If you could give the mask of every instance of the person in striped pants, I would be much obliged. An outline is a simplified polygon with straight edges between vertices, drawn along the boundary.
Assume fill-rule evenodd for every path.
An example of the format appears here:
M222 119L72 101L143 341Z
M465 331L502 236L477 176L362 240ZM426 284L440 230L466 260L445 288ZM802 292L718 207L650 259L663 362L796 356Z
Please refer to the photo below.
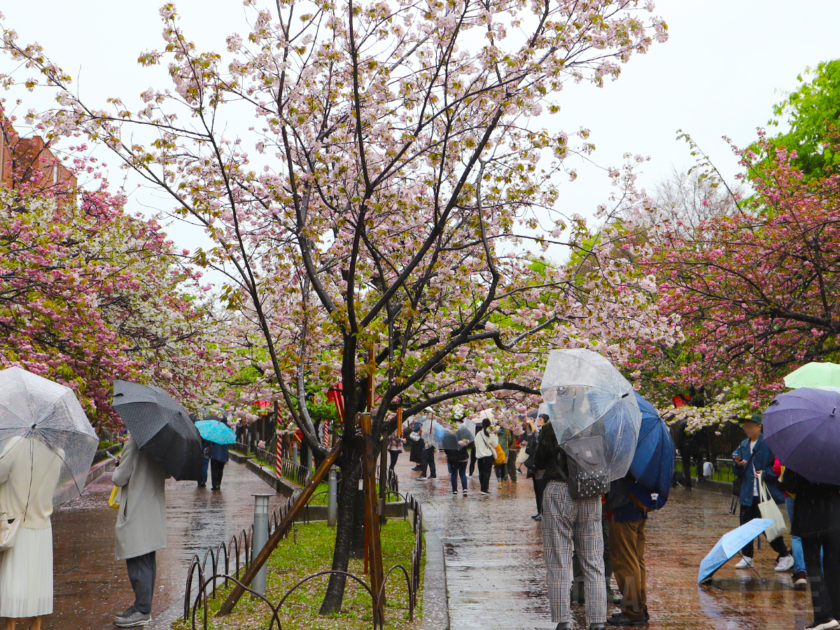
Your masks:
M547 589L553 622L557 623L556 630L569 630L571 626L571 608L572 556L576 549L583 570L587 618L590 630L604 630L607 616L606 586L603 553L602 510L600 497L584 499L572 499L568 487L569 472L565 453L559 446L551 423L546 423L540 434L535 457L536 468L544 470L545 491L543 497L542 530L546 571Z

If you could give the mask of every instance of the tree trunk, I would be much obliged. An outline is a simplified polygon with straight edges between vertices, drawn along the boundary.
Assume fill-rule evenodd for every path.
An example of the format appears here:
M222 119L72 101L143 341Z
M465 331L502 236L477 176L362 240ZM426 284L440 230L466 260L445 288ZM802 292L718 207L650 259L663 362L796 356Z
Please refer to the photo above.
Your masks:
M361 452L354 446L348 454L349 463L342 468L342 481L339 488L336 536L332 567L336 571L347 571L350 557L354 520L354 505L357 501L357 495L361 473ZM346 576L333 573L330 577L325 596L319 614L323 616L339 613L342 604L346 581Z

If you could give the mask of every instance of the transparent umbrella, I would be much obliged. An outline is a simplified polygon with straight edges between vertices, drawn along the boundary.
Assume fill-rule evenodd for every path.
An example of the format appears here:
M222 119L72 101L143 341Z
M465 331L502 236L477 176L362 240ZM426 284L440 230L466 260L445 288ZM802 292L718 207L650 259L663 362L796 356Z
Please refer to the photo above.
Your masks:
M435 447L441 450L449 449L454 450L461 448L460 442L465 440L469 443L473 442L475 438L475 424L471 421L467 421L462 423L454 423L451 425L442 425L443 431L436 432L434 442Z
M634 455L641 422L641 415L632 386L609 361L602 356L589 350L551 350L540 390L558 441L561 445L575 437L603 436L607 460L607 469L610 480L618 479L626 475Z
M57 482L53 478L48 481L57 484L53 499L54 506L69 501L79 496L83 490L99 441L73 391L66 387L17 367L0 371L0 459L18 454L18 449L29 448L33 464L30 486L34 488L40 483L45 483L55 467L46 462L54 457L61 461ZM34 456L40 449L35 447L37 442L47 446L52 457ZM40 462L46 464L42 470L37 468Z

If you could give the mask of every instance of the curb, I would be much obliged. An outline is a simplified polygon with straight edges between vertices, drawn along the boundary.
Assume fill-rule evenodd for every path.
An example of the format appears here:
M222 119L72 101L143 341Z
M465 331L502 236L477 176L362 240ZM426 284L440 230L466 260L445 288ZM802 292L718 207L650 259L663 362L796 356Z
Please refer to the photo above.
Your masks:
M423 591L423 615L420 630L449 630L450 626L444 553L442 542L436 533L426 531L425 535L426 551L426 558Z

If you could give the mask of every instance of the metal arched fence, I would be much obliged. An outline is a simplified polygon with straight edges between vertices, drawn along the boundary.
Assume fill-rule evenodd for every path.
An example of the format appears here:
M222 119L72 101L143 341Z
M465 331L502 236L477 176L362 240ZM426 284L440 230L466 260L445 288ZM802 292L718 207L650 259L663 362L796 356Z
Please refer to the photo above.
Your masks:
M408 593L409 620L413 620L420 580L421 561L423 553L422 506L411 494L402 495L397 491L396 474L392 484L389 478L388 494L402 498L406 505L406 514L411 513L414 541L409 569L397 563L386 570L380 592L374 593L367 582L355 574L336 571L323 571L308 575L291 587L275 605L264 596L255 593L239 581L241 573L250 566L253 525L243 530L227 542L208 549L202 554L195 554L191 560L187 576L184 600L184 622L193 630L200 628L208 630L208 601L215 599L218 587L228 587L231 583L240 585L264 603L270 613L270 618L264 630L282 630L280 611L290 595L304 584L316 578L337 573L344 573L347 577L363 586L371 598L373 630L382 630L384 622L386 586L392 574L401 575L406 581ZM289 511L298 495L294 495L269 515L269 538ZM200 613L201 617L198 623L196 618Z

